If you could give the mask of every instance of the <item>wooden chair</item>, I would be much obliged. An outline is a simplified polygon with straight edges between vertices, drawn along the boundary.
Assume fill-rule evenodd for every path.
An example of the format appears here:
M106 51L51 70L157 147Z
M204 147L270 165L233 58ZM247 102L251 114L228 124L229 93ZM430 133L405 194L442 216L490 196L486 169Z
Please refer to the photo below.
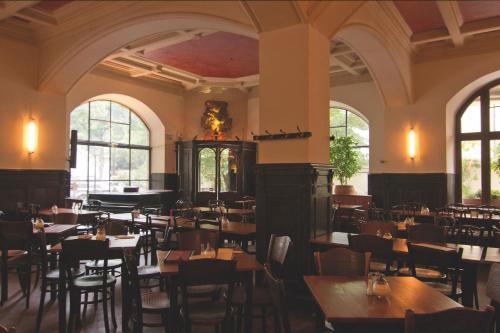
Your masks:
M437 243L442 243L442 244L446 243L446 230L444 227L432 224L426 223L414 225L409 225L407 231L408 229L408 241L418 242Z
M398 229L397 224L391 221L369 221L359 224L360 233L364 234L377 235L380 233L380 235L384 235L386 233L390 233L394 237L398 237Z
M129 282L129 288L132 301L132 310L133 312L131 317L134 324L133 332L142 332L143 327L167 327L168 311L170 307L170 300L164 291L159 291L155 292L149 291L141 293L140 278L137 267L136 255L131 251L125 251L124 254L123 260L126 266L124 274ZM144 322L143 314L150 314L159 315L161 318L161 322L157 323Z
M323 252L314 252L317 273L320 275L335 276L343 275L350 276L366 276L369 270L371 255L369 252L361 253L345 248L333 248Z
M179 264L179 279L182 293L181 314L183 321L184 331L191 332L191 324L208 325L213 326L218 333L221 327L223 332L230 332L232 325L232 320L231 301L234 288L236 269L236 261L232 260L204 259L199 260L181 261ZM208 284L213 285L226 286L226 300L214 300L190 302L191 293L188 293L188 287L194 287Z
M463 249L459 248L458 250L449 248L417 244L413 244L412 242L408 242L408 257L409 271L411 275L425 282L430 286L447 296L456 300L461 296L462 292L458 285L458 277ZM403 275L408 275L406 269L401 268L399 273ZM449 278L451 285L447 283Z
M9 268L17 268L21 288L26 297L26 308L29 308L31 289L31 275L32 255L33 233L33 226L31 221L2 221L0 224L0 241L1 259L0 263L1 279L1 291L0 304L2 305L8 298L8 272Z
M393 256L393 241L389 239L385 239L371 234L366 234L354 235L348 234L349 248L357 252L362 253L371 252L372 258L378 261L371 261L370 266L370 270L373 271L383 272L387 274L392 274L397 272L397 268L391 267L394 259ZM386 224L390 222L382 222Z
M252 303L253 307L260 309L260 315L256 315L251 309L245 309L246 301L246 291L244 286L236 286L234 292L233 298L231 303L237 308L238 330L240 330L241 320L245 311L251 311L253 317L262 319L262 326L261 331L266 332L267 323L266 320L268 316L272 313L275 315L274 320L275 328L278 323L277 312L278 309L274 308L271 312L267 310L274 305L273 303L268 290L265 286L256 286L253 288ZM286 260L289 250L292 245L292 239L288 236L278 236L274 234L271 234L269 242L265 265L267 266L269 271L276 277L282 278L284 274Z
M483 311L474 310L469 308L461 307L429 314L417 314L412 310L406 310L405 317L405 333L486 333L490 333L492 327L494 314L492 308L488 307Z
M115 313L115 292L116 278L108 273L108 268L109 238L104 241L75 239L73 240L64 240L61 242L62 248L61 272L63 273L62 279L67 280L70 294L70 312L68 324L68 331L71 332L75 325L80 323L79 317L81 300L81 293L93 293L102 294L101 299L103 307L104 321L105 329L106 333L110 333L108 315L108 300L110 301L112 322L116 330L117 327ZM103 267L99 275L73 276L74 268L79 266L81 260L103 260ZM93 301L96 305L97 299ZM86 300L83 304L87 305Z
M78 214L72 213L58 213L52 215L52 222L55 224L68 224L72 225L77 224L78 218Z
M65 208L72 208L77 207L75 208L79 210L82 209L83 205L83 199L65 198Z
M279 279L274 276L273 275L269 266L265 265L264 267L265 271L265 279L272 303L275 309L278 318L279 328L278 332L287 333L291 333L291 331L288 314L286 293L284 283L282 279Z
M486 289L486 294L491 300L491 306L493 306L495 310L496 333L500 333L500 264L496 263L491 265Z
M119 224L119 222L110 220L109 218L105 219L100 218L100 222L105 226L106 234L111 236L127 234L127 230L124 226ZM105 264L104 260L94 260L86 263L85 266L85 274L100 274L103 269ZM117 277L121 275L116 272L121 269L122 263L122 259L108 259L107 262L107 270L111 271L111 274ZM108 234L108 230L111 232Z
M49 260L47 250L47 245L45 232L41 229L36 235L38 251L40 259L41 273L40 300L36 322L36 333L40 332L41 324L45 302L45 297L48 292L51 296L51 301L55 301L60 278L60 269L54 269L52 271L49 267ZM84 275L84 271L79 267L73 268L72 276L79 277Z
M219 232L203 229L199 229L195 230L186 231L182 232L178 232L177 234L178 250L193 250L198 253L199 253L202 244L206 244L209 243L211 247L215 248L215 249L219 247Z

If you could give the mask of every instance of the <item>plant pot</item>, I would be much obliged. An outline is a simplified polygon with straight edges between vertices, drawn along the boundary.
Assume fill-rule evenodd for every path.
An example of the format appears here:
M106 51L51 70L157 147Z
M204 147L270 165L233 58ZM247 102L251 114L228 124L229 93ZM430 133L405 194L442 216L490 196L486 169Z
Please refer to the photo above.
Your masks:
M334 194L339 195L353 195L357 194L356 190L355 190L354 186L350 185L335 185L334 190Z

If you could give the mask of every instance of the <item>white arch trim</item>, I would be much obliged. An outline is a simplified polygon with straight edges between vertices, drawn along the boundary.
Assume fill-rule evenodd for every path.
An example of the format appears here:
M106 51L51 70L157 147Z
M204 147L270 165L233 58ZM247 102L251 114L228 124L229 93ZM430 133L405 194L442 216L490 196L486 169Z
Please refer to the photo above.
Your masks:
M91 31L81 40L75 42L56 59L41 68L41 73L39 83L39 89L61 94L67 93L83 75L93 68L108 55L130 43L145 37L160 33L189 29L207 29L230 32L256 38L257 34L253 28L239 23L218 17L194 14L161 13L133 18L125 17L123 21L100 31ZM42 50L42 58L47 51Z
M412 100L411 89L408 83L404 80L402 72L392 54L379 38L377 32L372 28L368 26L357 23L342 28L334 37L339 39L353 49L360 57L366 65L381 95L386 107L399 107L409 104Z
M120 94L110 93L108 94L103 94L90 98L82 103L98 100L110 100L124 105L128 107L142 119L147 126L150 132L151 158L151 173L164 173L165 167L165 128L162 122L155 112L144 103L137 99L126 95ZM71 110L77 107L79 105L74 105Z

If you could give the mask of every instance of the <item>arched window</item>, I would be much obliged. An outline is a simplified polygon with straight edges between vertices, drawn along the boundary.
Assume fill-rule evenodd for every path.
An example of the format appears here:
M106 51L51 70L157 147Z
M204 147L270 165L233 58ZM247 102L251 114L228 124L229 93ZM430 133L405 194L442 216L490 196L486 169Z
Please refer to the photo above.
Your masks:
M71 170L71 197L84 197L90 192L122 192L124 186L137 186L141 189L149 189L150 169L150 134L146 125L132 110L121 104L107 100L97 100L82 104L73 110L70 117L70 129L78 131L77 162L77 167Z
M349 184L354 186L359 194L367 194L368 190L369 155L369 127L368 123L364 118L353 112L344 108L338 107L330 107L330 135L335 137L352 136L357 143L355 147L360 153L362 161L362 167L361 171L349 180Z
M467 202L474 203L489 203L500 196L500 116L500 86L498 80L480 89L464 104L457 114L456 121L456 171L458 187L458 197Z

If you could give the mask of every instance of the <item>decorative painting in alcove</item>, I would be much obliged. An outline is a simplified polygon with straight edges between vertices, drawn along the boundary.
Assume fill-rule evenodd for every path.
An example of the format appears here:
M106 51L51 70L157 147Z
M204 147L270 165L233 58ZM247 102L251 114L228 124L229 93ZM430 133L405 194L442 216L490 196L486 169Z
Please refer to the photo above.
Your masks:
M207 100L205 103L205 110L202 116L201 121L201 125L205 132L205 139L210 139L217 140L224 139L232 128L232 118L230 118L227 108L228 107L228 103L224 101Z

